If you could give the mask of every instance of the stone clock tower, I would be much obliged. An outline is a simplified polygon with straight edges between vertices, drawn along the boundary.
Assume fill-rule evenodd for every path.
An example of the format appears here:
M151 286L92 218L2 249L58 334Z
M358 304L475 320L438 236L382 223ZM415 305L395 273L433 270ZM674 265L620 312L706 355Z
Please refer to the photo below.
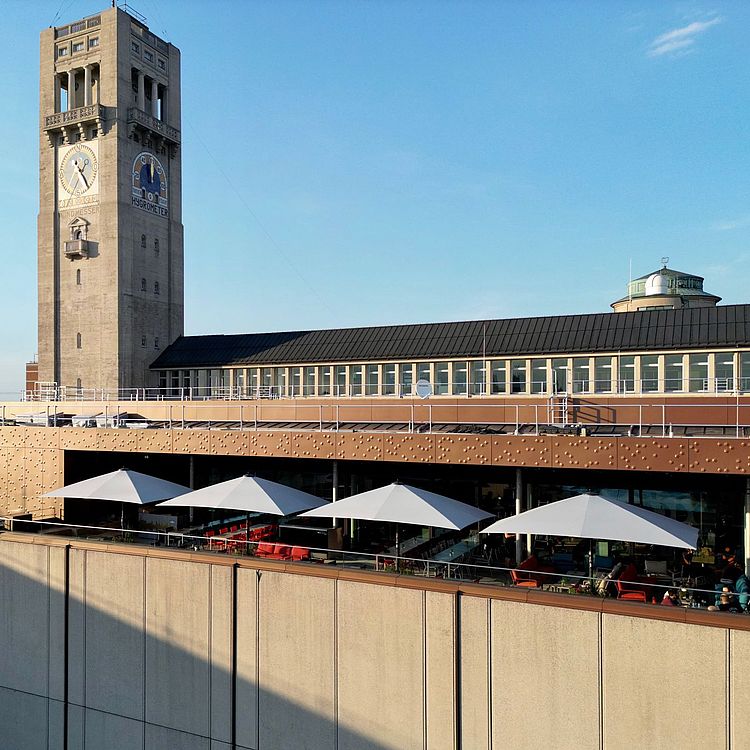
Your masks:
M97 15L42 32L40 75L40 206L38 222L39 381L85 397L93 396L91 389L117 390L153 386L147 366L183 332L183 230L181 220L180 104L180 50L153 35L139 18L113 7Z

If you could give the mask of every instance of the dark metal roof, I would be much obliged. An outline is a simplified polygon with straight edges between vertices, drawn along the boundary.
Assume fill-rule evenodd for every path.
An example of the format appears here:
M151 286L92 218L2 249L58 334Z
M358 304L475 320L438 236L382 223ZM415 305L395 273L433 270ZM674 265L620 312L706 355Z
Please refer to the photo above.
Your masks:
M750 347L750 305L726 305L717 307L699 307L674 310L646 310L634 312L542 317L288 332L180 337L151 364L152 369L161 369L332 362L406 360L466 357L490 357L653 350Z

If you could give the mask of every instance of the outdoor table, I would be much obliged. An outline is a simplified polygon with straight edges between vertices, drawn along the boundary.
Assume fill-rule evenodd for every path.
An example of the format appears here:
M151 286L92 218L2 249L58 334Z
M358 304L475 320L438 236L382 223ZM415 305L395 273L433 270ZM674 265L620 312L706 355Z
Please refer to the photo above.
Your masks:
M476 548L480 543L476 540L464 540L440 552L433 556L432 560L440 562L454 562Z

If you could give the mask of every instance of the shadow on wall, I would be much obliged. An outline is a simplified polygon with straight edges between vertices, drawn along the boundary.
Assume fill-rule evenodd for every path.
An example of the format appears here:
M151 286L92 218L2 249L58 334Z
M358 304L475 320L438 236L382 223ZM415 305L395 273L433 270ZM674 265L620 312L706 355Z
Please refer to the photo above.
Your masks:
M258 591L263 598L263 578L253 570L238 570L233 566L166 560L44 545L6 542L0 536L0 744L6 750L107 748L111 750L333 750L408 750L395 734L388 740L337 723L338 711L333 642L314 642L287 645L297 665L285 662L284 646L259 611ZM300 637L318 632L315 596L294 603ZM387 732L393 717L374 717ZM366 712L368 695L353 696Z

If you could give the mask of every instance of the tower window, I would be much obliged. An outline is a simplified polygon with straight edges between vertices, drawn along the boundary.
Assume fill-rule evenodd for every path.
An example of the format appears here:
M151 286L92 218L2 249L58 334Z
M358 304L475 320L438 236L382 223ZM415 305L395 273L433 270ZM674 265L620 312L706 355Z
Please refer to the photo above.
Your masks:
M76 348L81 350L82 346L82 336L80 332L79 331L76 335Z
M97 37L93 37L89 39L88 47L91 48L98 47L99 45L99 38Z
M82 42L76 42L72 44L72 49L74 53L83 51L84 47L84 43Z
M143 234L141 236L141 246L142 248L146 248L146 236L147 235Z
M154 293L155 295L159 295L160 293L160 286L158 281L155 281L154 284Z
M139 54L140 52L140 48L139 44L133 41L132 43L131 41L131 48L133 53Z
M141 281L141 291L147 291L147 283L145 278L142 278Z
M76 285L81 285L81 271L82 270L78 269L76 271Z
M154 58L152 53L150 51L146 50L145 52L144 50L144 59L145 59L150 62L153 62Z
M66 46L60 46L57 51L58 57L64 57L68 55L68 47Z
M146 336L144 335L141 340L141 345L142 347L146 347Z
M154 342L154 347L155 349L159 349L159 338L157 337L155 337Z
M156 255L158 255L160 250L159 241L157 237L154 241L154 250Z

